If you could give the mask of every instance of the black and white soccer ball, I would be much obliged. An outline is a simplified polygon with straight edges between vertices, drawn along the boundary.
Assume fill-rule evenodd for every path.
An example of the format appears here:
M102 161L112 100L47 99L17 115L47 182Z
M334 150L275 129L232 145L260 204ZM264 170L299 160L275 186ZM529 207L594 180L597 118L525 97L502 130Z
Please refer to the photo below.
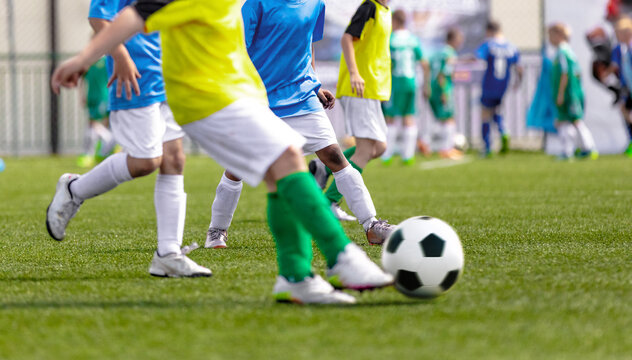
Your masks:
M452 227L442 220L426 216L420 216L407 219L398 225L383 245L382 264L385 271L393 275L396 279L395 286L398 291L410 297L431 298L441 295L453 287L463 272L464 260L463 250L459 237Z

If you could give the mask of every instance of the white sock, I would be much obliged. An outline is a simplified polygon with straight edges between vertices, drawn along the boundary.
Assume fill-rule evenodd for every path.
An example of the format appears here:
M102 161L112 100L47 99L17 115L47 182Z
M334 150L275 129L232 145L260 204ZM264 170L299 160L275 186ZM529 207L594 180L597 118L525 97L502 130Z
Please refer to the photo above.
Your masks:
M572 157L574 152L574 128L572 124L566 122L562 122L559 126L559 134L562 146L562 155L566 157Z
M154 200L157 224L158 252L159 256L163 256L172 253L180 254L181 250L186 212L186 200L187 196L184 190L184 175L172 175L158 174L156 180L154 196Z
M395 153L397 145L397 139L399 131L399 127L397 123L387 124L387 148L381 158L384 160L390 159Z
M402 157L405 160L413 158L415 154L416 142L417 137L418 133L418 130L416 126L409 127L405 127L403 136Z
M96 143L98 139L98 134L92 127L88 126L85 131L84 136L84 154L90 156L94 156L95 151Z
M127 163L127 154L123 153L119 153L110 156L86 174L84 174L70 184L70 190L73 196L73 200L79 204L85 200L99 195L111 190L120 184L124 182L132 180Z
M455 124L451 122L443 122L441 124L442 143L441 150L444 151L452 150L454 147L454 136Z
M234 213L236 209L243 186L242 181L234 181L227 178L224 173L216 190L216 195L212 205L212 210L210 227L219 229L226 230L230 227Z
M345 199L350 209L357 218L360 223L364 225L368 221L375 220L376 212L372 199L368 190L365 185L361 175L353 166L349 165L338 172L333 173L338 189Z
M592 135L590 131L583 121L578 121L575 126L576 130L577 130L580 146L583 151L591 151L595 150L595 143Z

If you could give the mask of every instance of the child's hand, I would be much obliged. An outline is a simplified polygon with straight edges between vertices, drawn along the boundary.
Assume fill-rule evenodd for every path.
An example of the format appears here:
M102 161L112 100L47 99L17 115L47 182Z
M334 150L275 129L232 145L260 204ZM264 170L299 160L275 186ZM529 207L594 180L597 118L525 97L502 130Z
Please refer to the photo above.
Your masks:
M51 79L51 84L52 90L55 94L59 94L60 90L60 87L72 88L77 86L78 82L82 75L86 72L88 68L79 56L75 56L60 64L54 72Z
M562 106L564 102L564 95L565 94L562 93L558 94L556 103L558 106Z
M112 85L116 80L116 97L119 98L122 96L122 87L125 86L126 97L128 101L132 99L132 86L134 90L134 92L138 97L140 94L140 88L137 81L137 78L142 78L130 56L122 56L114 59L113 73L107 84L108 87Z
M335 96L328 90L327 90L320 88L318 94L317 94L320 101L324 108L325 109L333 109L335 102Z
M365 81L363 79L359 74L355 74L353 73L351 74L350 75L350 81L352 89L352 93L357 93L358 97L363 98L365 85Z

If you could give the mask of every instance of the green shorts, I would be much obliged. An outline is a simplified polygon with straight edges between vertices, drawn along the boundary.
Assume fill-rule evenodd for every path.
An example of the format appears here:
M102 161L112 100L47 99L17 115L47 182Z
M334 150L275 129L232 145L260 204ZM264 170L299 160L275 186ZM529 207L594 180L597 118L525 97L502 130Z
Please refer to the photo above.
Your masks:
M557 121L566 121L573 122L580 119L584 118L584 102L583 97L567 97L564 102L561 106L557 106Z
M441 96L430 96L429 103L431 107L433 114L438 121L445 121L453 118L454 114L454 102L453 98L450 93L446 102L445 103L442 101Z
M414 79L408 79L398 80L397 78L393 78L393 86L390 101L382 103L383 112L386 117L395 117L416 115L417 111L416 106L416 87Z
M93 104L88 104L88 109L90 120L95 121L101 121L108 116L107 106L107 102L99 102L101 103Z

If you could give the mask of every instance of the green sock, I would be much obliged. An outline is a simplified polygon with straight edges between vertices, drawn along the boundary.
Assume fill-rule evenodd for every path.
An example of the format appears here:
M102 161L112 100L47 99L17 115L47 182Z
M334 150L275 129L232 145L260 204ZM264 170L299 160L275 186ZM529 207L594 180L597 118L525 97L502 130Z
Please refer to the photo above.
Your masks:
M348 160L354 155L356 148L357 147L353 146L344 151L343 153L346 159ZM328 175L332 175L332 171L327 167L326 166L326 171Z
M338 255L350 241L346 235L340 223L334 216L314 179L309 173L303 172L299 172L287 176L277 181L277 185L279 197L285 200L288 205L290 211L298 221L312 236L320 250L326 258L328 267L334 267Z
M338 190L336 183L334 178L334 180L326 191L325 194L326 198L331 202L329 203L339 203L342 198L343 197ZM353 161L349 160L348 160L351 165L357 170L361 173L363 172L363 169L356 165Z
M277 193L269 193L267 205L268 223L271 232L275 240L277 252L277 259L280 275L284 277L291 282L299 282L312 275L311 262L312 264L312 238L309 234L295 217L285 201L279 197Z

